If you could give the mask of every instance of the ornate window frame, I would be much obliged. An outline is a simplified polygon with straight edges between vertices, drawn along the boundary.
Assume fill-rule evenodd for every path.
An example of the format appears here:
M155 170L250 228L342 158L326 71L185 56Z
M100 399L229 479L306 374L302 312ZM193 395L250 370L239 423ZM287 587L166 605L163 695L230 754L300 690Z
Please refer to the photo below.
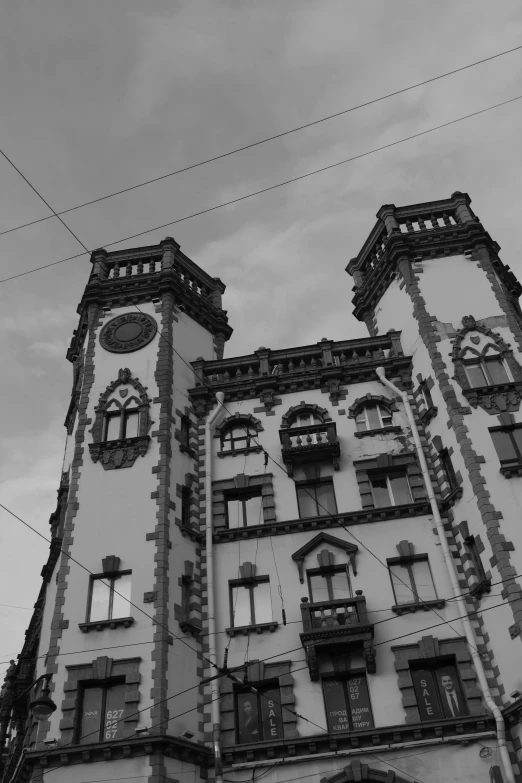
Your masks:
M515 358L512 350L502 337L487 327L477 322L473 316L463 316L462 327L455 337L451 354L455 369L455 379L459 384L466 399L475 408L479 406L488 413L492 415L519 410L522 397L522 369ZM492 349L508 369L513 380L502 383L489 383L482 386L472 387L465 369L470 362L485 361L485 357ZM467 345L462 348L462 343L467 334L472 331L476 331L488 337L490 341L479 350Z
M405 566L411 566L416 562L422 561L427 562L436 598L425 600L418 597L414 572L410 573L412 588L416 591L412 597L414 600L401 603L395 603L391 608L392 611L399 615L405 614L422 610L427 611L434 608L442 609L446 603L444 599L438 597L435 583L428 553L415 553L414 545L406 539L399 542L396 546L398 553L398 557L388 558L386 562L388 567L393 595L396 602L396 595L390 566L396 565Z
M220 443L220 447L216 455L221 458L228 456L235 456L239 454L254 453L258 453L262 451L262 446L258 444L250 445L244 448L225 450L223 448L223 439L229 429L241 426L254 428L258 434L264 429L260 420L256 418L251 414L237 412L233 415L228 417L215 427L214 437L219 439Z
M393 471L402 470L406 472L412 496L412 503L426 502L428 498L426 488L422 476L422 471L418 464L416 455L412 452L394 455L382 454L374 458L354 461L354 465L363 509L376 508L373 497L370 479L372 475L382 475Z
M307 413L314 415L321 419L322 424L332 421L332 418L329 414L327 409L315 404L302 401L299 404L288 409L282 417L280 429L290 429L297 416Z
M95 419L91 431L93 438L93 443L89 444L89 449L93 463L100 461L104 470L132 467L138 455L145 456L151 439L148 433L153 422L150 417L150 400L146 392L147 387L142 386L138 378L133 378L129 368L124 368L119 370L117 379L109 384L100 397L95 409ZM123 411L131 402L135 402L139 412L139 428L137 437L104 441L107 409L114 403ZM131 385L137 392L122 404L110 395L121 385Z
M387 397L382 395L373 395L369 393L364 396L356 399L348 410L348 418L355 420L363 408L369 405L377 405L385 408L391 413L397 412L398 408L396 400ZM394 433L401 432L402 428L394 424L383 427L354 432L355 437L359 438L386 433Z
M273 474L269 473L254 475L239 474L232 478L212 482L213 506L213 531L227 530L226 507L226 494L231 491L238 492L261 488L262 502L262 517L261 524L268 524L276 521L273 483Z

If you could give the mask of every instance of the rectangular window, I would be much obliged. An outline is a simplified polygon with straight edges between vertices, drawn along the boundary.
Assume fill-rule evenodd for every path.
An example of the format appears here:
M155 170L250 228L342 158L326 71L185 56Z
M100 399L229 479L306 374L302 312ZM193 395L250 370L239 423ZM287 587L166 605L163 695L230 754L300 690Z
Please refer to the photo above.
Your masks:
M462 690L455 664L436 663L419 668L414 668L410 670L421 720L426 721L460 717L468 714L467 704Z
M360 674L341 679L323 679L323 688L328 728L329 732L336 733L366 728L373 728L374 725L367 682L365 675Z
M258 688L256 693L240 691L236 693L236 715L237 737L239 743L248 743L271 740L283 739L284 735L283 729L282 710L280 703L280 689L275 685L271 687Z
M396 605L436 600L437 596L429 564L428 557L399 562L388 561L389 568Z
M522 463L522 426L513 426L500 429L489 429L490 433L501 464L506 465L513 464L517 465Z
M492 358L486 358L486 373L489 378L489 382L492 384L503 384L508 382L511 380L509 376L505 365L502 359L497 357Z
M82 694L80 716L77 734L77 743L86 744L98 741L118 739L122 738L124 725L123 720L125 705L125 682L116 684L91 687L85 687Z
M139 409L130 409L125 412L124 431L123 437L127 438L131 438L138 437L139 433Z
M458 488L459 484L457 478L452 462L451 458L447 449L444 449L439 452L439 458L442 465L445 478L449 485L451 491Z
M392 472L388 474L370 476L370 480L375 507L382 507L412 503L412 495L408 479L406 473L400 472Z
M251 581L242 583L230 583L231 627L240 627L273 622L269 577L262 577Z
M389 410L383 406L375 404L367 404L359 411L355 419L357 431L364 431L384 428L392 425L393 421L392 416Z
M464 539L464 545L472 561L476 576L479 583L486 581L486 575L479 554L475 537L471 535Z
M94 622L129 617L130 613L131 572L115 576L105 576L91 578L91 589L87 622Z
M180 424L180 431L179 436L181 445L188 449L190 444L190 434L191 424L190 419L186 416L182 416Z
M321 476L322 468L321 462L302 465L298 475L305 475L305 480L295 480L299 513L301 519L319 516L328 516L337 514L337 509L332 476Z
M191 490L187 487L183 487L181 491L182 491L181 503L181 520L183 526L190 526L190 519L192 496Z
M471 387L476 387L495 384L502 384L510 382L511 378L504 362L499 356L486 358L473 362L465 363L465 368Z
M226 520L228 528L235 528L263 524L262 495L261 487L256 489L248 489L227 493L225 498L226 504Z
M425 381L420 384L420 389L426 409L428 410L434 406L434 405L430 390L426 382Z
M329 571L322 571L316 570L308 571L308 578L310 590L310 599L312 603L333 601L352 597L352 591L347 566L338 569Z
M106 419L105 437L104 440L108 441L120 439L120 412L115 413L107 414Z

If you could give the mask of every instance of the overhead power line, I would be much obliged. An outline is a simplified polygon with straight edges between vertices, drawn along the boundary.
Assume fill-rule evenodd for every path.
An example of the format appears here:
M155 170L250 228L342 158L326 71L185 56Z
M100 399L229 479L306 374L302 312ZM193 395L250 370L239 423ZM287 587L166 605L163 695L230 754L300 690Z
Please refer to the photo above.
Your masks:
M302 180L368 156L404 143L485 113L520 100L522 94L496 104L452 120L359 154L290 179L286 180L239 197L190 214L185 216L117 240L103 244L104 249L119 244L209 213ZM16 274L0 280L1 284L84 256L88 250L80 253Z
M397 90L318 119L234 149L148 180L85 202L58 212L56 212L50 208L53 214L0 232L1 236L44 221L63 215L146 186L225 158L262 145L353 112L456 74L522 49L521 45L487 57ZM6 154L2 153L8 161Z

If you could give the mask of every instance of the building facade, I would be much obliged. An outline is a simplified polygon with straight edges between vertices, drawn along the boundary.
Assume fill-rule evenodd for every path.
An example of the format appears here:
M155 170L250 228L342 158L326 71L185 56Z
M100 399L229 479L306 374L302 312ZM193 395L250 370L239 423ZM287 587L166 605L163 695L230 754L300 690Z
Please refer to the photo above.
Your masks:
M79 306L80 321L68 352L75 378L66 419L67 448L41 590L21 653L7 671L0 703L1 783L134 781L195 783L199 780L334 783L359 780L416 783L522 781L522 529L519 522L522 499L522 316L518 303L520 284L498 257L499 248L472 211L468 195L456 192L448 199L405 207L383 206L362 251L346 266L353 283L353 313L367 324L370 337L274 350L262 347L246 356L223 358L231 330L221 300L226 286L193 263L170 237L157 246L92 255L92 273ZM57 710L37 720L35 702L47 686Z

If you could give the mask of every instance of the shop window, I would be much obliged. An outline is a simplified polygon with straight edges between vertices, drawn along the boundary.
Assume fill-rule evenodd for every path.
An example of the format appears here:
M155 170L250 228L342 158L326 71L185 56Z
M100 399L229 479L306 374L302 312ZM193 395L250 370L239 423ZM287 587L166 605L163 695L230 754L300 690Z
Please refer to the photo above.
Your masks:
M301 466L299 470L295 472L296 477L295 481L299 513L299 518L304 519L320 516L328 516L337 514L337 509L332 475L324 475L327 466L322 463L309 463Z
M125 707L126 686L124 682L84 687L81 694L81 706L76 741L81 744L87 744L99 741L119 739L125 736L123 718Z
M410 671L420 717L422 721L461 717L468 714L468 709L456 667L453 662L449 663L443 662L437 662L421 667L412 667Z
M437 601L437 596L429 563L428 558L418 556L411 559L402 559L388 560L388 566L396 605Z
M387 408L382 405L369 403L360 408L355 418L356 428L358 432L385 428L393 425L393 418L391 413Z
M262 486L252 488L247 488L243 490L230 491L225 494L226 511L226 524L229 529L261 524L263 520Z
M230 603L231 627L240 627L263 624L272 622L272 610L270 584L268 575L260 577L254 577L247 580L234 580L230 582Z
M116 575L104 575L91 578L88 614L87 622L97 622L127 617L130 616L131 572L122 572Z
M393 471L388 473L370 475L370 482L375 508L407 504L412 503L412 495L410 486L406 472L398 471Z
M237 741L242 744L256 742L282 739L284 736L280 688L275 684L265 684L261 686L256 685L256 692L238 690L235 694L235 707L237 734Z
M367 681L365 674L352 674L342 678L326 678L322 681L328 729L330 733L334 733L373 728L374 724Z

